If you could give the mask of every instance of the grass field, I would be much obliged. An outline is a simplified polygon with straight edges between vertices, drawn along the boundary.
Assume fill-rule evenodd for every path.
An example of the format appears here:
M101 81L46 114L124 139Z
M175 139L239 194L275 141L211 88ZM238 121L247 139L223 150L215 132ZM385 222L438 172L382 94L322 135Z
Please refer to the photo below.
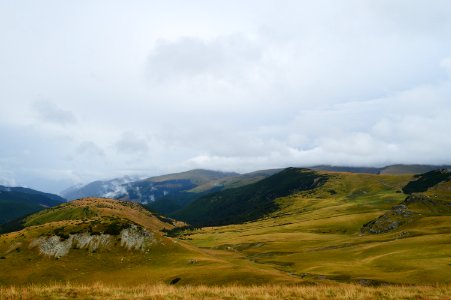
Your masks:
M411 179L411 175L380 175L337 173L331 173L331 177L325 185L315 190L302 192L278 200L281 209L263 219L243 224L198 229L184 232L180 237L199 247L206 249L219 249L240 254L250 261L275 268L297 277L310 280L329 279L344 282L355 282L366 281L376 284L385 282L410 284L435 283L451 283L451 231L450 227L451 217L449 213L441 214L428 214L424 211L413 221L395 230L382 234L361 234L362 225L380 216L405 199L406 195L401 192L401 188ZM449 186L445 186L439 191L428 191L430 197L449 195Z
M85 199L40 212L25 219L25 229L0 236L0 299L35 298L62 299L68 298L115 299L278 299L450 299L451 269L451 217L449 206L451 182L444 182L423 193L429 201L408 203L410 212L400 227L380 234L371 234L362 230L363 225L377 219L407 200L402 188L412 179L412 175L377 175L328 172L328 181L319 188L298 192L276 200L278 209L263 218L246 223L181 231L175 236L165 236L163 232L184 224L155 216L138 205L109 199ZM81 229L99 235L113 224L120 224L128 220L145 228L154 234L154 243L143 251L128 250L120 246L120 241L115 238L109 246L95 251L73 247L67 255L57 258L44 255L30 245L35 238L57 234L63 237ZM177 285L168 285L177 278Z
M210 284L241 283L246 285L269 283L299 283L305 281L268 266L262 266L247 260L243 260L240 254L217 250L200 249L188 243L163 236L160 230L174 227L170 224L164 223L139 206L131 203L113 200L92 198L73 202L35 214L26 219L28 226L21 231L0 235L0 285L60 282L70 281L74 283L87 284L94 281L101 281L107 284L121 283L133 285L146 283L153 284L160 282L168 283L175 278L180 278L181 284ZM124 218L142 226L154 234L154 242L144 251L132 251L119 246L119 242L95 251L74 248L65 256L58 258L42 255L35 247L31 247L31 241L41 236L48 236L62 232L67 235L74 231L89 231L95 233L102 230L106 223L117 220L111 216Z
M83 285L61 284L59 285L36 285L17 287L0 287L0 299L71 299L75 298L90 299L185 299L189 300L200 299L286 299L344 299L363 299L367 300L374 299L413 299L417 300L450 299L451 295L450 286L399 286L365 287L359 285L343 284L337 285L291 286L270 285L250 286L229 285L223 286L172 286L163 284L149 285L142 285L131 287L110 286L102 284Z

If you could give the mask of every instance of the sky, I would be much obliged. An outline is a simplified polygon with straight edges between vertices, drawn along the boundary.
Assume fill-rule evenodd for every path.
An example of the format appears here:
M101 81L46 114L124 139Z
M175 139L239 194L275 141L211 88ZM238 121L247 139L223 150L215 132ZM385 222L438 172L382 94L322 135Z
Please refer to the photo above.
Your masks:
M128 175L149 176L198 168L244 172L261 169L324 164L355 166L382 166L396 163L451 164L451 2L447 0L322 0L172 1L115 1L110 0L50 1L0 0L0 184L25 186L51 192L58 192L73 184Z

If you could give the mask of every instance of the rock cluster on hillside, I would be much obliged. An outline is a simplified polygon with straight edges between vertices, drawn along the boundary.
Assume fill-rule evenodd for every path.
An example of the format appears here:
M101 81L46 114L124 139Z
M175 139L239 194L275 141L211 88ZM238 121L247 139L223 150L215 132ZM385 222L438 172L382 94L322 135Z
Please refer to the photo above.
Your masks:
M66 255L74 248L83 249L87 249L92 252L101 248L106 249L113 244L114 239L120 238L121 246L129 250L143 250L155 241L154 235L150 232L135 225L132 226L121 231L118 237L110 234L96 234L94 235L87 232L74 234L70 234L67 239L62 238L61 236L55 235L48 237L40 237L34 240L30 244L30 248L38 247L40 253L52 257L59 258Z

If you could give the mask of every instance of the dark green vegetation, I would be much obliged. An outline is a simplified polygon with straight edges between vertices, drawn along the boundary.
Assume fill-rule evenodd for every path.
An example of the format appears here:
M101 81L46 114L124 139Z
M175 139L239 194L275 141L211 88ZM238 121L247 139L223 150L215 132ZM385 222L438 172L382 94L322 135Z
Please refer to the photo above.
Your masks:
M437 170L434 170L414 177L417 179L410 182L403 188L403 192L409 194L414 193L425 192L430 188L440 183L441 182L445 182L451 180L451 169L441 169Z
M0 186L0 224L7 223L31 213L60 204L66 200L56 195L41 192L27 188L17 187L8 187Z
M235 173L225 173L229 176L218 178L220 176L203 177L204 181L189 179L189 181L195 186L190 189L180 191L176 193L170 193L154 201L148 202L147 206L152 210L162 214L173 215L177 212L196 200L207 195L217 192L247 185L257 182L274 174L282 170L279 169L274 169L272 170L263 170L245 174L239 175ZM191 171L179 174L186 174L191 176ZM167 179L167 177L162 177L162 179Z
M148 207L150 210L166 215L171 215L176 212L182 209L191 203L199 198L212 192L211 190L204 192L190 192L182 191L178 193L165 196L161 198L149 203L144 206Z
M174 214L174 217L196 226L214 226L245 222L255 220L264 216L276 210L278 206L274 200L297 192L313 189L323 184L327 179L327 175L321 175L307 169L288 168L276 174L255 183L241 187L230 189L207 195L196 200L180 211Z

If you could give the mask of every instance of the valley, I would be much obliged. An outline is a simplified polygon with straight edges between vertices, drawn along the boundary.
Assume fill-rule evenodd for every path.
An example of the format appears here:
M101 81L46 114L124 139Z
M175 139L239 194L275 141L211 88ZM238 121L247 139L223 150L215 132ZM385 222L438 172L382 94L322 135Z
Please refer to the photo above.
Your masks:
M448 294L450 283L451 231L449 226L451 219L451 174L449 169L440 169L421 174L380 174L325 171L297 168L289 168L246 183L236 184L236 176L201 181L195 188L199 194L175 212L165 215L137 202L109 198L87 197L58 205L4 224L5 233L0 235L0 286L60 283L69 282L75 286L65 287L72 291L94 282L105 285L105 293L112 284L119 284L125 288L143 284L184 286L188 289L194 286L220 286L234 284L251 287L257 285L331 286L337 289L347 286L351 290L361 287L383 287L389 285L444 285L443 293ZM206 193L202 185L213 186L219 181L234 182L233 186ZM162 177L161 182L186 179L174 179L172 174L170 179Z
M183 231L179 236L202 248L219 249L242 254L249 260L265 265L270 265L277 269L303 279L328 279L347 282L360 282L368 284L396 283L401 284L412 284L445 282L449 283L449 266L451 233L449 225L451 220L450 206L449 181L426 193L428 199L440 199L429 205L423 201L407 204L412 213L400 217L404 222L394 226L395 220L388 220L380 232L367 232L368 223L392 211L392 207L397 207L411 198L400 191L411 179L411 175L380 175L341 173L328 173L329 179L322 187L309 191L302 191L289 196L277 199L278 210L259 220L242 224L232 224L227 226L203 228Z

